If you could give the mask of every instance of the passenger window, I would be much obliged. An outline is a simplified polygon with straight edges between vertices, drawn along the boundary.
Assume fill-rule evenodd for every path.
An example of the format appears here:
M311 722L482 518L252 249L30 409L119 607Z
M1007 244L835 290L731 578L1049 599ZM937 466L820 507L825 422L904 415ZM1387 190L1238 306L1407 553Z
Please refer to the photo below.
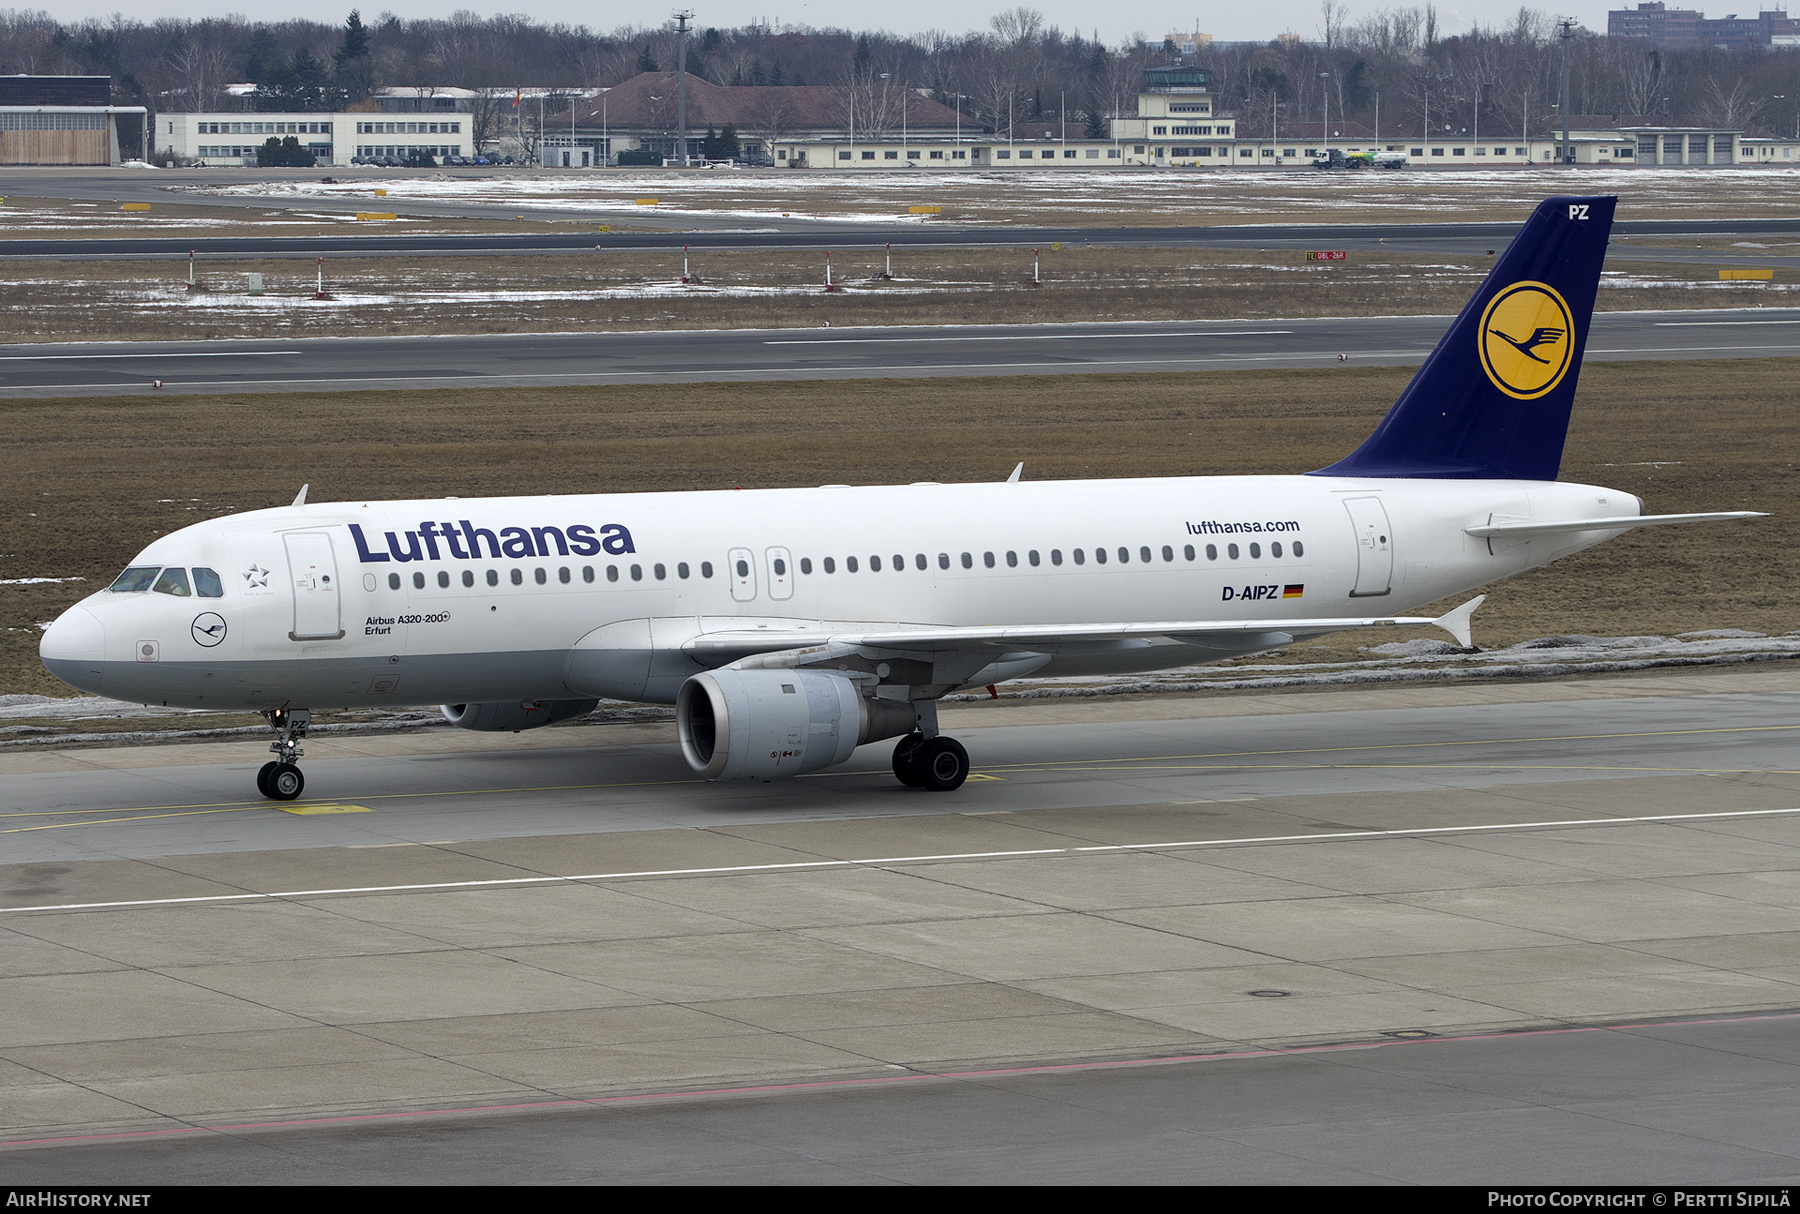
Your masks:
M858 571L858 562L856 556L848 556L845 561L845 567L847 572L854 573Z
M415 589L423 589L425 586L425 578L423 572L415 572L412 576L412 584Z
M534 570L534 579L537 585L543 585L547 583L547 575L545 569L540 567Z
M497 586L499 582L498 570L490 569L486 571L486 584L490 586Z
M1130 554L1129 549L1121 546L1118 550L1118 559L1121 564L1128 563L1130 558Z
M713 576L713 567L710 561L703 561L700 567L701 577L709 579Z
M1103 548L1096 548L1094 555L1095 562L1098 564L1105 564L1108 560L1108 555L1107 550Z
M1252 559L1260 559L1262 554L1260 545L1254 542L1248 545L1249 554Z
M658 563L653 566L652 573L657 580L665 580L667 575L666 565ZM784 572L782 567L784 563L778 560L776 563L778 573Z
M812 563L810 557L802 557L799 563L800 570L802 574L810 575L812 572ZM686 576L684 572L682 576Z
M835 559L831 557L827 557L822 560L823 573L830 574L834 573L836 568Z
M892 562L894 571L904 571L906 567L906 561L903 554L895 554Z
M990 568L994 568L996 563L994 552L984 552L983 559L985 567Z
M1282 546L1280 542L1272 542L1270 546L1270 553L1273 558L1279 558L1283 555Z
M879 555L872 555L869 560L871 571L878 572L882 570L882 563Z
M462 584L467 588L474 586L474 575L472 571L466 570L462 574Z
M437 580L439 588L448 588L450 584L450 579L448 571L440 571L437 576Z
M634 564L629 567L630 577L634 582L643 580L643 570L641 565Z
M973 565L972 555L967 552L963 552L960 559L962 567L966 569L971 569Z
M690 569L687 563L681 561L677 566L677 575L680 579L687 580L690 576ZM810 572L810 568L805 571ZM592 580L590 576L589 580Z
M619 578L619 571L617 565L609 565L606 570L607 581L616 583Z
M590 584L595 581L595 574L592 566L583 566L582 573L583 581ZM685 565L684 568L684 577L685 575Z
M1063 559L1061 550L1052 549L1050 553L1050 559L1053 566L1061 566Z
M1305 556L1302 542L1296 540L1292 544L1292 548L1293 556L1297 558Z
M1140 560L1146 563L1150 562L1152 558L1151 548L1147 547L1140 547ZM1166 547L1164 548L1165 560L1172 560L1172 551Z
M922 553L918 553L915 557L915 565L918 570L923 571L928 568L928 560L926 554Z
M1016 551L1009 550L1006 554L1006 562L1009 567L1016 567L1018 563L1018 557Z
M522 585L523 581L523 574L521 568L513 567L510 572L510 581L514 586Z
M1212 544L1207 544L1205 550L1208 561L1215 561L1219 558L1216 546Z
M747 561L741 559L736 562L736 575L740 578L747 578L749 575L749 567Z
M1085 563L1084 550L1077 548L1072 551L1072 558L1075 565L1079 566Z
M1228 558L1236 561L1239 557L1239 550L1235 542L1227 545L1226 549Z
M559 582L563 584L569 584L572 579L571 570L567 567L559 567L558 574Z
M950 556L946 553L940 553L938 556L938 562L940 569L946 570L950 568Z
M163 571L152 588L154 592L179 597L187 597L191 594L186 569L172 567Z
M396 591L400 590L402 584L400 575L397 573L390 573L388 579L389 588Z
M193 568L194 588L200 598L224 598L222 582L218 574L210 568Z
M1040 564L1040 553L1036 550L1030 550L1027 555L1028 562L1033 567L1038 567Z
M786 561L778 557L772 561L773 571L777 576L785 576L787 572ZM655 567L655 575L660 580L664 575L662 571L663 567L659 565Z
M1196 550L1192 544L1184 546L1184 556L1186 560L1191 562L1196 559Z
M111 591L120 593L149 591L161 567L132 567L125 569L109 588Z

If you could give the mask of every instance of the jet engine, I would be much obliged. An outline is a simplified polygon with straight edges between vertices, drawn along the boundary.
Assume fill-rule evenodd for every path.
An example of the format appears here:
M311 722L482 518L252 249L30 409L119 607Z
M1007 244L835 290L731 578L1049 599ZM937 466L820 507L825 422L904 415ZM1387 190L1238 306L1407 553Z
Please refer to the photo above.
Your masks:
M585 714L597 706L598 699L572 699L568 700L536 700L471 704L441 705L439 710L451 724L464 729L486 732L517 732L540 727Z
M787 778L847 761L857 745L909 733L917 728L917 713L908 701L864 697L855 680L833 672L776 669L744 670L726 668L693 675L680 687L676 707L678 734L684 756L695 771L709 780Z

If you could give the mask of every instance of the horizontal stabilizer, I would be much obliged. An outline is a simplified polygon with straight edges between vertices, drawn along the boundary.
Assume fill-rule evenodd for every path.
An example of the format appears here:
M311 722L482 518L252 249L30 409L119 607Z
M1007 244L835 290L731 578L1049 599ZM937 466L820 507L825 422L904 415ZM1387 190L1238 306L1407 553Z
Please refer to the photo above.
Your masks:
M1627 516L1549 522L1513 521L1470 526L1464 529L1466 534L1480 538L1503 537L1525 539L1533 537L1596 531L1620 531L1638 527L1671 525L1700 522L1723 521L1768 517L1764 512L1735 511L1728 512Z

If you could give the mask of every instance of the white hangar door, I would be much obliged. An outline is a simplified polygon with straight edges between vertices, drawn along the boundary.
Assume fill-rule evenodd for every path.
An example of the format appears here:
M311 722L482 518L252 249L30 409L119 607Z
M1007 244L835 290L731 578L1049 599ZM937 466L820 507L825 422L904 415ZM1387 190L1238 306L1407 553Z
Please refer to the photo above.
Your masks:
M290 569L290 581L294 598L294 623L290 638L294 640L321 639L338 639L345 635L341 623L340 591L331 537L324 533L288 533L284 538Z

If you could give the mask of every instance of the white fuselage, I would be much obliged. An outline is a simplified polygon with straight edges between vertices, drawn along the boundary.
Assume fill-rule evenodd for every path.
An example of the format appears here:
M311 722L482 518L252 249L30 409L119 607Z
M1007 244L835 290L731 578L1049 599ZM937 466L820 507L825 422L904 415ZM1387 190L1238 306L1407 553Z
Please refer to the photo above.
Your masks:
M1619 533L1613 529L1506 543L1468 536L1463 529L1497 520L1563 521L1640 513L1635 496L1602 487L1546 482L1272 476L969 484L310 504L209 520L154 541L132 565L216 569L223 597L100 591L61 618L43 640L46 664L67 683L119 699L206 708L335 707L571 698L596 691L569 683L568 659L585 636L623 621L652 621L646 643L677 649L694 635L781 622L959 626L1392 615L1545 563ZM1104 673L1175 666L1281 644L1264 633L1209 647L1175 643L1056 654L1036 674ZM667 685L643 698L671 700Z

